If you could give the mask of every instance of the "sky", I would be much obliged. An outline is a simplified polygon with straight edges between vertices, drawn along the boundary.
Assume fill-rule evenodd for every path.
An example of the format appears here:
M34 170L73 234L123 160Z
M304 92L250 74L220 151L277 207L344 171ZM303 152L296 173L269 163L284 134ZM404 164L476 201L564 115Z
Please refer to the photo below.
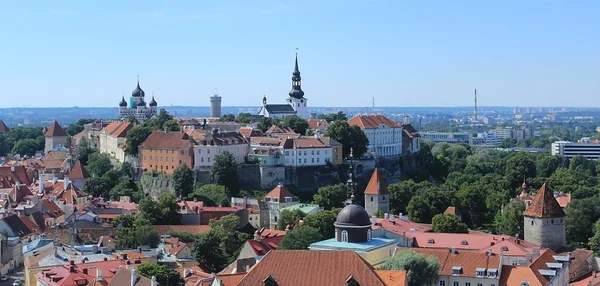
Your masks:
M419 106L467 106L473 104L473 89L477 89L479 106L600 106L600 1L450 0L427 1L378 0L218 1L84 1L78 0L44 1L4 1L0 2L0 107L59 107L63 106L116 107L124 94L128 98L136 85L137 75L148 98L154 93L159 105L209 106L209 96L219 92L224 106L260 106L264 94L270 103L284 103L290 88L295 54L297 48L303 88L309 106L332 107L361 107L374 105L388 107Z

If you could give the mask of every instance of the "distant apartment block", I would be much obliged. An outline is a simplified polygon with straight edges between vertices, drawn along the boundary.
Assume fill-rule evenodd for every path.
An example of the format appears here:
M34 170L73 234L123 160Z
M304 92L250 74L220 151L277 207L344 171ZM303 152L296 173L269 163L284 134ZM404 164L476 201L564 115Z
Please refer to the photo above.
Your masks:
M436 143L440 142L455 143L470 143L470 137L469 133L465 132L444 132L428 131L430 132L419 133L423 140L430 140Z
M559 155L570 159L578 155L582 155L585 159L598 160L600 157L600 140L593 139L587 138L582 138L578 142L562 141L557 141L551 144L551 155Z

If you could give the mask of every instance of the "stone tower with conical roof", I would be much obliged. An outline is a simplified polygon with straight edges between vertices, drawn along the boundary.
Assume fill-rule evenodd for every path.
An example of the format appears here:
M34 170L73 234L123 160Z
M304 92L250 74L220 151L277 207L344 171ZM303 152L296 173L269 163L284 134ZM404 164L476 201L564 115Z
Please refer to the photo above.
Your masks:
M523 213L524 219L524 237L525 241L533 243L551 249L555 251L566 246L566 230L565 213L556 200L552 192L545 183L532 200L531 203Z
M365 208L369 215L372 216L379 210L384 213L389 213L390 209L389 202L389 191L385 184L378 168L375 168L370 180L365 190Z
M67 139L67 134L58 122L54 121L46 131L44 134L45 140L45 145L44 152L47 154L52 150L58 147L66 147Z

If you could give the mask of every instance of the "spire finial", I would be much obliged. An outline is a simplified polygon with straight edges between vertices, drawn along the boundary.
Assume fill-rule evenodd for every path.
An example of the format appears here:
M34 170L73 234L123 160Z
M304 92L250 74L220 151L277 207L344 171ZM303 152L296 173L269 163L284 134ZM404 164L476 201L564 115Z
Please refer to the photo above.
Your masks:
M218 90L219 89L215 88L215 95L218 95Z
M138 74L137 79L137 84L139 88L140 82L140 77Z

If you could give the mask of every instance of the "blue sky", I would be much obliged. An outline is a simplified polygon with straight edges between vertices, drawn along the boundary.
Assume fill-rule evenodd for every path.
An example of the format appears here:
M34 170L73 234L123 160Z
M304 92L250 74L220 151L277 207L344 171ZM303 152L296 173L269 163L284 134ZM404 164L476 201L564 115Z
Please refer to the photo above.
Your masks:
M310 106L370 106L374 96L376 106L463 106L472 104L474 87L478 89L480 105L529 106L600 106L600 1L500 1L490 0L468 1L404 1L398 0L360 1L99 1L0 1L0 107L25 106L117 106L123 92L128 96L134 88L137 74L148 97L154 92L159 105L209 105L209 98L217 88L225 106L260 105L264 94L272 103L284 101L291 86L290 82L295 50L298 46L304 90Z

